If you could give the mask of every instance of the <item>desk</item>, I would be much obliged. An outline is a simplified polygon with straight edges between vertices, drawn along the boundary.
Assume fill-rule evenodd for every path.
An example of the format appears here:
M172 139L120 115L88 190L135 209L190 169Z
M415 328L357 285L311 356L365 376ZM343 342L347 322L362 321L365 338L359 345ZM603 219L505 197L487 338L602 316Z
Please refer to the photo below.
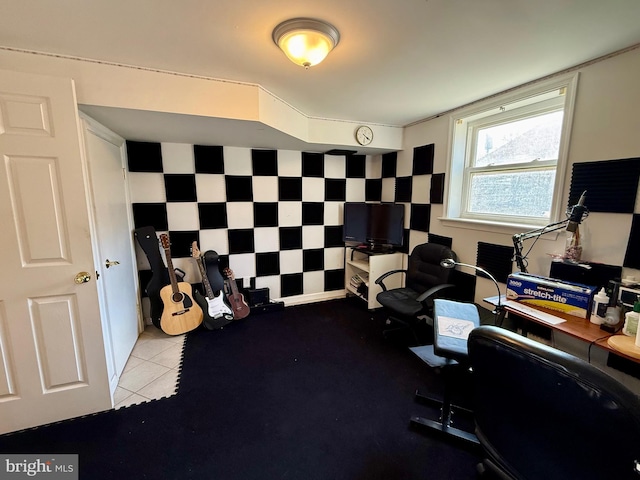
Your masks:
M640 359L626 354L621 351L611 347L608 342L608 338L614 335L603 330L598 325L591 323L588 319L584 319L557 311L544 308L527 305L528 309L534 312L540 312L566 321L561 323L553 324L542 321L534 315L536 313L529 313L510 307L507 302L503 307L507 312L538 324L545 326L553 331L558 331L583 341L594 344L603 349L634 362L640 363ZM484 299L484 300L495 305L496 296Z

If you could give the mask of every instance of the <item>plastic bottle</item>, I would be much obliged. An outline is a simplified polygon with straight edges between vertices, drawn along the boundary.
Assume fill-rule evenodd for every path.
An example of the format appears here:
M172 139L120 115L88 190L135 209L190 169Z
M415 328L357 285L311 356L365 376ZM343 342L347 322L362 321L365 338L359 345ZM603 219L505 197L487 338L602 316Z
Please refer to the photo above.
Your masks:
M600 325L605 322L606 312L607 308L609 304L609 297L603 287L600 292L595 295L593 299L593 305L592 307L590 321L595 324Z
M631 314L635 314L635 315L638 319L640 322L640 301L636 301L634 305L633 311L628 313L627 315ZM635 342L636 347L640 347L640 334L637 332L640 332L640 328L637 328Z
M637 336L638 325L640 318L640 302L635 302L633 311L627 312L625 315L625 323L623 329L623 334L630 336L635 336L637 343L638 334Z

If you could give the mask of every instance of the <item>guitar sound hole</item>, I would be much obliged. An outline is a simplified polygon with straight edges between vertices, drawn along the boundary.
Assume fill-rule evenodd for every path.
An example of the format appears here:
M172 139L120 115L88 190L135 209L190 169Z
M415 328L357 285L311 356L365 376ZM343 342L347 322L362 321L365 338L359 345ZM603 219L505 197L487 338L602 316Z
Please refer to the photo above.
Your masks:
M183 301L184 296L181 292L177 292L172 294L172 301L176 303L179 303Z

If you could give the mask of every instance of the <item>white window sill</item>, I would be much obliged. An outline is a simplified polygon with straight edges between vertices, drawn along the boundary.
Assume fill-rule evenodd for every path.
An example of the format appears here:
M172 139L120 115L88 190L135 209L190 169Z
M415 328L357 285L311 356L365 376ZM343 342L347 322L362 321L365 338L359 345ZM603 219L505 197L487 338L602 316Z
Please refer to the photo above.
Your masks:
M443 226L468 230L482 231L507 235L511 237L515 234L522 233L545 227L543 226L537 226L518 224L503 223L457 218L438 217L438 219ZM555 241L559 234L565 230L558 230L541 235L540 239Z

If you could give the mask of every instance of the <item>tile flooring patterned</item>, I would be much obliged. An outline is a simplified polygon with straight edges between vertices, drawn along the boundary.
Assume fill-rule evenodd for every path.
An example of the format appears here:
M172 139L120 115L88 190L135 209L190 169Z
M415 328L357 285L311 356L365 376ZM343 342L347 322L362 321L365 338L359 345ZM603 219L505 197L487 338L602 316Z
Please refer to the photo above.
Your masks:
M176 393L178 379L186 335L171 336L152 325L147 325L139 337L125 366L118 385L114 394L114 408L116 409L165 397L171 396Z

